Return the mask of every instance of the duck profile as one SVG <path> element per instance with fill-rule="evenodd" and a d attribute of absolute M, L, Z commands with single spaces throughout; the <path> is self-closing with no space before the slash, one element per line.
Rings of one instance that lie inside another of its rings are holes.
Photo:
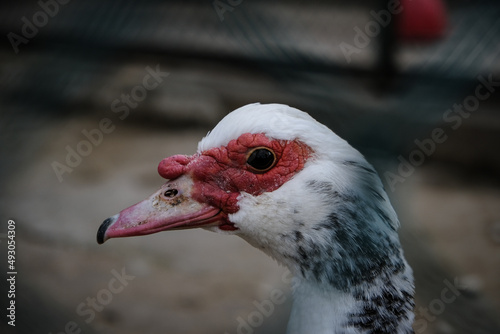
<path fill-rule="evenodd" d="M 170 230 L 199 228 L 230 235 L 237 235 L 289 268 L 294 277 L 293 304 L 287 330 L 288 334 L 412 333 L 414 288 L 412 270 L 404 258 L 397 231 L 399 221 L 376 172 L 360 153 L 328 128 L 300 110 L 281 104 L 257 104 L 244 106 L 230 113 L 199 143 L 197 152 L 192 156 L 177 155 L 166 158 L 159 163 L 158 171 L 167 181 L 159 190 L 146 199 L 105 220 L 98 230 L 97 240 L 100 244 L 111 238 L 144 235 Z"/>

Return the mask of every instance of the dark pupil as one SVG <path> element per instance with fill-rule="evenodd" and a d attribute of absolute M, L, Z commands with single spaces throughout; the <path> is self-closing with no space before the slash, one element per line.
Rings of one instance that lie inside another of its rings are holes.
<path fill-rule="evenodd" d="M 269 150 L 265 149 L 258 149 L 253 152 L 252 152 L 247 161 L 248 165 L 258 170 L 264 170 L 268 168 L 273 164 L 274 160 L 274 155 Z"/>

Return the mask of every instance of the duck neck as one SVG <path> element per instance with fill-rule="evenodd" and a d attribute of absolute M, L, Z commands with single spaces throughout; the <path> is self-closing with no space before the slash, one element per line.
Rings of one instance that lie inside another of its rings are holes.
<path fill-rule="evenodd" d="M 387 272 L 369 282 L 363 282 L 344 291 L 327 284 L 321 284 L 316 281 L 306 280 L 302 278 L 296 278 L 294 290 L 294 301 L 288 327 L 287 334 L 294 334 L 313 333 L 317 334 L 364 333 L 387 333 L 393 334 L 398 333 L 405 334 L 414 333 L 412 327 L 413 317 L 413 288 L 410 280 L 411 276 L 411 270 L 407 265 L 404 271 L 393 273 Z"/>

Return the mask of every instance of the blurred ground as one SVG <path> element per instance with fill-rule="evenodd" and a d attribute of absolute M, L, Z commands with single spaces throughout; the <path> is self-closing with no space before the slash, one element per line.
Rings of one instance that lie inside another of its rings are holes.
<path fill-rule="evenodd" d="M 284 303 L 276 307 L 253 332 L 263 334 L 284 333 L 291 301 L 285 270 L 241 240 L 204 231 L 180 231 L 137 238 L 117 239 L 98 247 L 95 237 L 101 221 L 147 196 L 163 184 L 155 169 L 159 161 L 168 155 L 194 153 L 197 143 L 228 111 L 250 102 L 281 102 L 303 109 L 347 139 L 373 163 L 381 175 L 399 170 L 400 157 L 407 159 L 416 148 L 414 141 L 428 139 L 434 128 L 443 128 L 449 138 L 402 182 L 387 188 L 402 221 L 401 240 L 416 277 L 418 333 L 500 333 L 496 316 L 500 311 L 500 160 L 497 147 L 500 140 L 500 101 L 497 89 L 455 128 L 443 119 L 444 112 L 474 95 L 481 78 L 500 82 L 498 57 L 500 52 L 498 6 L 491 2 L 448 4 L 449 22 L 445 36 L 434 43 L 413 42 L 400 45 L 394 55 L 396 70 L 379 67 L 378 57 L 385 52 L 378 36 L 348 63 L 338 47 L 341 42 L 354 43 L 354 27 L 364 28 L 372 10 L 382 8 L 362 1 L 336 6 L 326 2 L 278 2 L 272 6 L 261 2 L 243 2 L 220 19 L 211 4 L 149 1 L 142 5 L 131 2 L 84 3 L 70 2 L 27 44 L 21 44 L 17 55 L 9 43 L 0 49 L 1 70 L 0 177 L 1 248 L 6 249 L 6 221 L 13 218 L 17 227 L 17 327 L 0 327 L 4 333 L 59 333 L 81 329 L 83 333 L 237 333 L 242 321 L 253 321 L 258 307 L 277 289 L 286 296 Z M 69 173 L 58 176 L 53 167 L 54 161 L 65 163 L 69 147 L 75 151 L 85 137 L 82 131 L 96 129 L 105 117 L 114 126 Z M 126 114 L 125 109 L 113 109 L 113 102 L 141 86 L 146 75 L 158 67 L 169 74 Z M 35 2 L 20 2 L 2 11 L 0 29 L 6 33 L 19 30 L 19 18 L 39 10 Z M 447 281 L 459 286 L 459 296 L 449 304 L 440 300 Z M 6 280 L 2 278 L 0 289 L 5 303 Z"/>

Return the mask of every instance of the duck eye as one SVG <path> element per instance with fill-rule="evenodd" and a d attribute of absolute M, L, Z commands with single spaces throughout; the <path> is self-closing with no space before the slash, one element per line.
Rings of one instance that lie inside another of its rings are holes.
<path fill-rule="evenodd" d="M 252 172 L 257 173 L 263 173 L 271 169 L 274 165 L 276 161 L 276 155 L 271 149 L 263 147 L 258 147 L 253 149 L 248 153 L 247 158 L 247 165 Z"/>

